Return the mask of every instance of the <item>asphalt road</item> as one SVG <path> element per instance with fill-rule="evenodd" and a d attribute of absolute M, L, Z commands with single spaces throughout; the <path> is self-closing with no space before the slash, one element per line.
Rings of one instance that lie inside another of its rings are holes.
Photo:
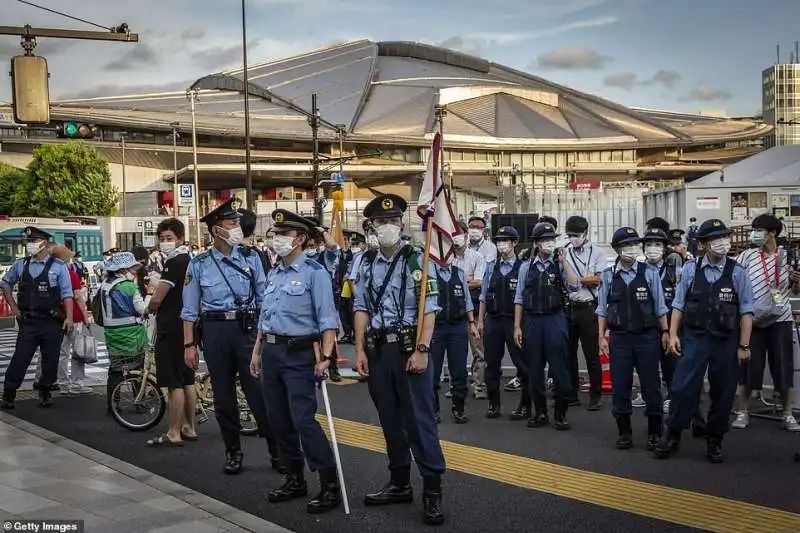
<path fill-rule="evenodd" d="M 725 443 L 726 464 L 712 466 L 704 460 L 704 443 L 687 438 L 679 458 L 659 462 L 643 449 L 645 418 L 637 415 L 635 422 L 639 447 L 622 453 L 614 448 L 615 426 L 608 409 L 593 414 L 579 408 L 571 410 L 572 432 L 557 432 L 549 428 L 534 430 L 508 420 L 488 420 L 483 417 L 484 402 L 468 402 L 469 424 L 456 426 L 446 417 L 440 427 L 441 440 L 479 448 L 486 464 L 492 464 L 508 453 L 518 457 L 521 465 L 528 457 L 551 464 L 573 467 L 591 473 L 611 474 L 622 480 L 636 480 L 800 513 L 800 500 L 796 492 L 800 466 L 791 462 L 793 453 L 800 450 L 799 436 L 782 432 L 774 421 L 755 420 L 749 430 L 734 432 Z M 339 511 L 318 517 L 306 516 L 303 501 L 277 505 L 266 503 L 265 492 L 281 483 L 280 477 L 269 470 L 264 443 L 252 436 L 244 441 L 246 471 L 234 478 L 222 475 L 223 448 L 214 419 L 199 427 L 202 439 L 181 448 L 150 449 L 144 444 L 150 434 L 127 432 L 104 414 L 104 396 L 58 398 L 54 409 L 40 410 L 33 401 L 21 401 L 15 413 L 19 417 L 199 491 L 297 532 L 349 532 L 355 527 L 365 532 L 400 533 L 427 530 L 419 521 L 420 505 L 365 509 L 362 495 L 382 485 L 387 477 L 385 456 L 358 446 L 340 446 L 352 509 L 350 518 Z M 511 474 L 502 482 L 450 470 L 445 478 L 445 505 L 449 520 L 439 531 L 468 532 L 473 531 L 494 532 L 543 530 L 553 532 L 677 532 L 694 530 L 674 523 L 554 495 L 557 490 L 532 491 L 516 485 Z M 329 386 L 335 416 L 374 425 L 378 420 L 365 385 Z M 516 395 L 505 393 L 506 412 L 515 405 Z M 601 491 L 615 492 L 615 478 L 609 478 Z M 315 477 L 309 477 L 312 491 L 318 486 Z M 654 496 L 642 493 L 642 498 L 665 498 L 670 495 Z M 415 471 L 413 477 L 418 492 L 421 484 Z M 764 524 L 763 531 L 781 531 Z M 594 490 L 587 480 L 586 492 Z"/>

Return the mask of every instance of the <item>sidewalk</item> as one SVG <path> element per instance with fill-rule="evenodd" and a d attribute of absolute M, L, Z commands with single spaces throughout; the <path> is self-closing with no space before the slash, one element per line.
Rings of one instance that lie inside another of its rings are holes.
<path fill-rule="evenodd" d="M 6 413 L 0 411 L 0 520 L 84 520 L 85 532 L 94 533 L 184 533 L 252 532 L 267 533 L 292 533 L 283 528 L 163 478 L 31 424 Z"/>

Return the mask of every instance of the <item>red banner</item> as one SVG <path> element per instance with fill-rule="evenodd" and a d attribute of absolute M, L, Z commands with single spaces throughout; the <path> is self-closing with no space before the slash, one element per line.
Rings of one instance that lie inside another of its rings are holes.
<path fill-rule="evenodd" d="M 577 180 L 569 183 L 569 188 L 573 190 L 596 190 L 601 188 L 601 180 Z"/>

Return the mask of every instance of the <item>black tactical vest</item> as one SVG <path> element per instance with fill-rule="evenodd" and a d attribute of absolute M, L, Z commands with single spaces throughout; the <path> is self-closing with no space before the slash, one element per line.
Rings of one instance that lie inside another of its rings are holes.
<path fill-rule="evenodd" d="M 620 332 L 640 333 L 655 327 L 657 323 L 654 307 L 654 301 L 645 274 L 648 267 L 645 263 L 638 263 L 636 274 L 633 280 L 628 284 L 622 279 L 620 270 L 614 273 L 608 295 L 607 323 L 609 331 Z"/>
<path fill-rule="evenodd" d="M 739 328 L 740 317 L 738 296 L 734 288 L 732 274 L 736 263 L 733 259 L 727 258 L 721 278 L 713 283 L 709 283 L 701 267 L 702 258 L 697 258 L 694 279 L 687 293 L 684 311 L 684 323 L 687 328 L 708 332 L 712 335 L 720 337 L 726 337 Z"/>
<path fill-rule="evenodd" d="M 674 300 L 677 283 L 677 277 L 676 266 L 673 264 L 671 265 L 664 262 L 659 270 L 666 305 L 668 309 L 671 309 L 673 300 Z"/>
<path fill-rule="evenodd" d="M 500 270 L 501 260 L 499 256 L 494 264 L 494 269 L 492 273 L 487 291 L 485 304 L 487 312 L 492 315 L 507 316 L 514 317 L 514 302 L 518 281 L 518 277 L 521 260 L 517 258 L 512 268 L 506 276 L 502 275 Z"/>
<path fill-rule="evenodd" d="M 54 286 L 50 286 L 49 279 L 49 272 L 55 260 L 51 255 L 46 262 L 42 271 L 36 278 L 32 278 L 29 270 L 30 266 L 31 258 L 24 259 L 23 273 L 20 279 L 18 290 L 18 303 L 19 309 L 23 312 L 29 312 L 48 313 L 55 310 L 58 310 L 61 304 L 60 289 L 58 285 Z"/>
<path fill-rule="evenodd" d="M 436 317 L 436 323 L 456 324 L 463 323 L 466 317 L 466 301 L 467 293 L 459 275 L 460 271 L 457 267 L 451 265 L 449 281 L 445 281 L 437 270 L 437 277 L 439 289 L 438 298 L 438 303 L 442 310 Z"/>
<path fill-rule="evenodd" d="M 525 282 L 523 293 L 523 307 L 525 313 L 534 314 L 553 314 L 563 310 L 563 281 L 561 277 L 561 270 L 556 264 L 549 262 L 544 270 L 540 270 L 537 264 L 531 259 Z"/>

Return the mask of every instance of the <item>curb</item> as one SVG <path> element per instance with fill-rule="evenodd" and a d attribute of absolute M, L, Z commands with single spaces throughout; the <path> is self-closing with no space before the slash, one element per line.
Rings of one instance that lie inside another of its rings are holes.
<path fill-rule="evenodd" d="M 202 510 L 225 522 L 253 533 L 293 533 L 292 531 L 248 513 L 150 472 L 110 456 L 104 453 L 35 425 L 5 412 L 0 412 L 0 421 L 20 430 L 35 436 L 61 448 L 71 451 L 89 460 L 100 464 L 117 472 Z"/>

